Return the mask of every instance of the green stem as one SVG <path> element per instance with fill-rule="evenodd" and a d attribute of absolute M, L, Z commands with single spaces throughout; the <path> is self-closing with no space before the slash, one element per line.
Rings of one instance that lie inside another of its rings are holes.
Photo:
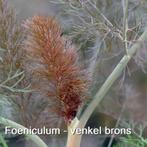
<path fill-rule="evenodd" d="M 5 140 L 1 134 L 0 137 L 0 144 L 4 145 L 2 146 L 4 147 L 8 147 L 8 146 Z"/>
<path fill-rule="evenodd" d="M 24 129 L 28 129 L 23 126 L 19 124 L 17 124 L 17 123 L 10 120 L 6 119 L 2 117 L 0 117 L 0 123 L 4 125 L 5 126 L 9 126 L 13 128 L 20 129 L 18 128 Z M 39 136 L 35 135 L 27 134 L 23 134 L 25 135 L 31 140 L 39 147 L 47 147 L 47 145 L 43 142 Z"/>
<path fill-rule="evenodd" d="M 128 63 L 137 51 L 137 49 L 139 49 L 144 41 L 147 40 L 147 27 L 146 30 L 144 32 L 135 44 L 128 50 L 128 54 L 124 56 L 112 72 L 106 80 L 100 89 L 96 94 L 94 97 L 94 98 L 88 106 L 82 115 L 79 120 L 76 118 L 74 119 L 69 127 L 69 128 L 73 128 L 74 125 L 74 128 L 84 128 L 88 120 L 94 111 L 95 109 L 100 103 L 111 87 L 114 83 L 119 77 L 124 69 L 127 65 Z M 70 132 L 68 136 L 67 147 L 80 147 L 80 144 L 82 136 L 80 135 L 71 135 Z"/>

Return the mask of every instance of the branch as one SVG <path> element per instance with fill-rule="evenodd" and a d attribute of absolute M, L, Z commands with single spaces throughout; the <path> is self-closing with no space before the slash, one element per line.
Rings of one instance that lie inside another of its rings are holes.
<path fill-rule="evenodd" d="M 100 103 L 111 87 L 114 83 L 119 77 L 120 76 L 127 65 L 128 63 L 137 51 L 141 46 L 144 41 L 147 40 L 147 27 L 144 32 L 135 44 L 128 50 L 128 54 L 124 55 L 124 56 L 112 72 L 106 80 L 98 92 L 97 92 L 92 101 L 88 106 L 82 115 L 79 119 L 79 121 L 77 117 L 70 123 L 69 129 L 72 128 L 84 128 L 88 120 L 94 111 L 95 109 Z M 67 147 L 80 147 L 81 137 L 83 136 L 77 134 L 73 135 L 69 132 L 68 136 Z"/>
<path fill-rule="evenodd" d="M 106 80 L 105 82 L 100 89 L 96 94 L 94 98 L 87 108 L 83 114 L 80 119 L 80 123 L 86 124 L 86 123 L 93 112 L 98 105 L 102 100 L 109 90 L 116 80 L 118 79 L 122 72 L 125 68 L 130 60 L 136 52 L 138 48 L 139 49 L 144 41 L 147 40 L 147 27 L 146 30 L 144 32 L 135 44 L 128 50 L 128 54 L 124 55 L 124 56 L 112 72 Z"/>

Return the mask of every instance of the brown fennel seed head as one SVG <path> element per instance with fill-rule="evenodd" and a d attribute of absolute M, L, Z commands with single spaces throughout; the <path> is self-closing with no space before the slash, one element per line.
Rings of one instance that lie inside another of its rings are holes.
<path fill-rule="evenodd" d="M 75 116 L 78 109 L 83 101 L 85 100 L 88 87 L 88 80 L 80 66 L 78 60 L 78 55 L 74 47 L 70 44 L 68 42 L 63 36 L 61 36 L 62 32 L 61 28 L 57 21 L 53 17 L 37 16 L 32 17 L 34 18 L 27 20 L 24 24 L 25 29 L 26 27 L 27 33 L 27 38 L 25 42 L 25 49 L 27 50 L 27 54 L 32 58 L 28 58 L 31 60 L 35 58 L 42 66 L 42 68 L 35 68 L 35 72 L 39 73 L 40 77 L 45 78 L 48 83 L 49 87 L 46 93 L 50 99 L 54 100 L 57 102 L 54 106 L 54 110 L 65 119 L 68 124 Z"/>

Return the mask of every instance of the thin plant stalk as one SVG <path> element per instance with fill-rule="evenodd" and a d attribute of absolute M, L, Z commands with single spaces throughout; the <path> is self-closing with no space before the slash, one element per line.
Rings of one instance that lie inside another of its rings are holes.
<path fill-rule="evenodd" d="M 125 49 L 128 54 L 128 38 L 127 34 L 128 30 L 128 0 L 122 0 L 123 10 L 123 16 L 124 14 L 123 19 L 123 37 Z"/>
<path fill-rule="evenodd" d="M 17 123 L 2 117 L 0 117 L 0 123 L 4 125 L 4 126 L 8 126 L 13 128 L 20 129 L 20 128 L 24 130 L 24 129 L 28 129 L 23 126 Z M 37 135 L 25 134 L 27 138 L 34 142 L 38 147 L 47 147 L 47 146 L 43 140 L 38 136 Z"/>
<path fill-rule="evenodd" d="M 147 40 L 147 27 L 144 32 L 136 42 L 129 50 L 128 48 L 128 53 L 122 58 L 115 68 L 106 80 L 100 89 L 96 94 L 94 97 L 94 98 L 88 106 L 87 108 L 79 119 L 76 117 L 71 123 L 68 128 L 68 135 L 67 146 L 65 147 L 80 147 L 80 146 L 82 135 L 72 134 L 71 133 L 70 129 L 80 128 L 84 128 L 88 120 L 94 111 L 97 106 L 98 106 L 105 96 L 111 87 L 114 83 L 120 76 L 125 68 L 126 68 L 128 63 L 132 58 L 139 48 L 141 48 L 142 43 Z"/>
<path fill-rule="evenodd" d="M 118 119 L 115 125 L 115 128 L 118 128 L 120 122 L 123 115 L 124 111 L 126 107 L 126 103 L 124 103 L 121 109 L 121 111 Z M 110 139 L 108 146 L 109 147 L 111 147 L 114 139 L 115 138 L 115 134 L 113 134 Z"/>

